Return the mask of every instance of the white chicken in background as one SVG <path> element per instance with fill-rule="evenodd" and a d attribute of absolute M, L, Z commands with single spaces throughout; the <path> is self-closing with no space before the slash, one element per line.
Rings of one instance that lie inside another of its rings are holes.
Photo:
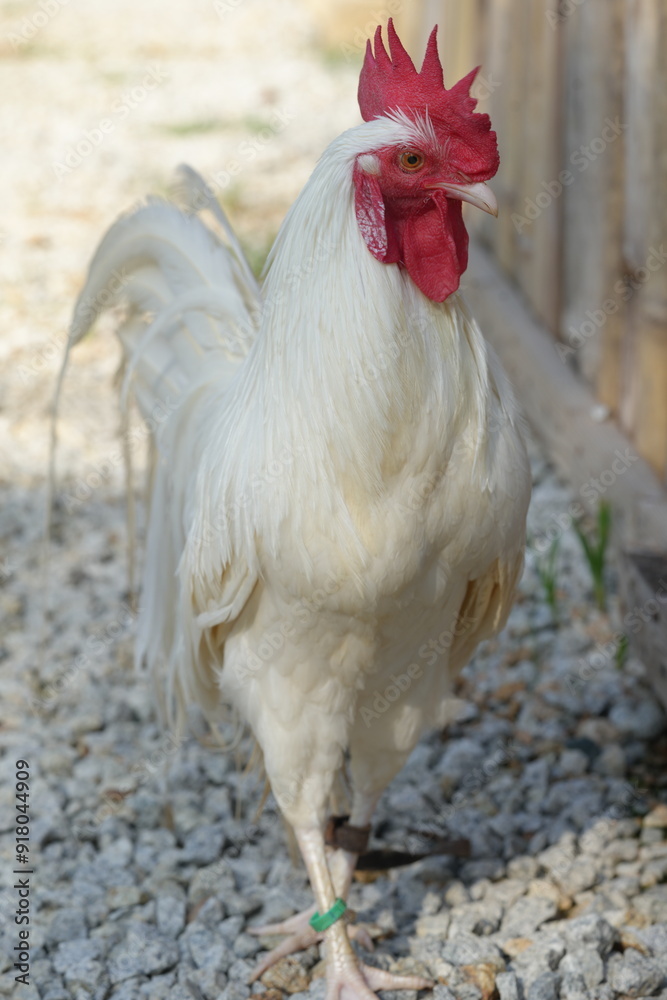
<path fill-rule="evenodd" d="M 468 260 L 462 201 L 497 215 L 495 198 L 485 183 L 498 169 L 497 143 L 487 115 L 477 113 L 469 92 L 476 70 L 447 91 L 433 29 L 421 72 L 417 72 L 389 20 L 390 56 L 377 29 L 374 53 L 369 42 L 358 89 L 363 122 L 331 142 L 280 229 L 260 288 L 218 206 L 194 171 L 183 170 L 193 203 L 217 217 L 217 235 L 193 213 L 155 199 L 112 225 L 94 258 L 70 328 L 70 347 L 87 333 L 113 275 L 125 275 L 114 299 L 127 307 L 119 332 L 126 358 L 126 379 L 144 416 L 157 425 L 137 651 L 161 686 L 172 725 L 193 702 L 214 719 L 222 702 L 234 707 L 255 734 L 274 795 L 300 846 L 316 900 L 312 910 L 260 932 L 285 932 L 288 938 L 257 967 L 256 976 L 281 956 L 325 938 L 329 1000 L 373 997 L 372 990 L 428 987 L 421 977 L 399 977 L 358 962 L 342 915 L 358 852 L 362 850 L 375 805 L 424 732 L 441 720 L 453 680 L 479 643 L 504 625 L 521 571 L 530 477 L 515 401 L 500 365 L 456 291 Z M 324 836 L 334 784 L 345 767 L 351 784 L 351 816 L 339 831 L 336 850 L 326 848 Z M 381 714 L 373 707 L 378 689 L 393 692 Z M 437 663 L 429 651 L 442 635 Z"/>

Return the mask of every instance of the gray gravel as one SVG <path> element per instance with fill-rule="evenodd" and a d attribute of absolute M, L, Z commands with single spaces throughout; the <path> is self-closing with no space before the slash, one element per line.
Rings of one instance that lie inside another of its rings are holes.
<path fill-rule="evenodd" d="M 608 615 L 591 609 L 589 585 L 574 535 L 563 535 L 559 623 L 553 624 L 536 581 L 535 553 L 530 550 L 520 596 L 504 635 L 483 647 L 461 678 L 454 722 L 421 743 L 377 810 L 374 845 L 421 851 L 438 835 L 470 838 L 473 854 L 466 862 L 434 855 L 409 867 L 354 882 L 350 904 L 378 944 L 370 960 L 399 971 L 420 971 L 437 979 L 439 1000 L 489 998 L 495 988 L 500 999 L 667 996 L 667 799 L 664 770 L 665 742 L 655 728 L 659 712 L 645 684 L 641 664 L 629 658 L 622 669 L 609 662 L 571 695 L 577 668 L 615 628 L 618 616 L 611 573 Z M 249 749 L 244 739 L 231 754 L 217 750 L 195 717 L 193 734 L 180 743 L 157 725 L 150 690 L 131 668 L 133 617 L 109 631 L 126 601 L 122 547 L 123 513 L 120 495 L 98 496 L 71 519 L 59 515 L 52 562 L 57 578 L 57 609 L 49 622 L 51 654 L 41 665 L 25 635 L 35 634 L 40 609 L 29 600 L 36 587 L 39 511 L 35 494 L 6 486 L 1 520 L 14 570 L 2 593 L 10 621 L 4 639 L 5 668 L 0 682 L 10 721 L 0 733 L 6 763 L 1 801 L 12 803 L 11 763 L 20 756 L 31 761 L 35 864 L 31 986 L 15 989 L 5 973 L 0 995 L 58 1000 L 67 997 L 245 1000 L 252 994 L 245 981 L 256 955 L 272 942 L 251 937 L 246 929 L 255 922 L 279 919 L 310 903 L 304 872 L 292 864 L 272 797 L 258 818 L 253 817 L 263 789 L 257 775 L 242 773 Z M 276 968 L 251 992 L 277 989 L 317 1000 L 323 988 L 317 951 L 313 948 Z M 559 496 L 565 504 L 568 496 L 533 446 L 535 494 L 530 516 L 532 537 L 539 539 Z M 13 840 L 8 822 L 1 838 L 4 858 L 2 964 L 8 971 L 14 938 L 8 871 Z M 79 669 L 70 670 L 90 636 L 109 636 Z M 631 719 L 645 715 L 645 732 Z"/>

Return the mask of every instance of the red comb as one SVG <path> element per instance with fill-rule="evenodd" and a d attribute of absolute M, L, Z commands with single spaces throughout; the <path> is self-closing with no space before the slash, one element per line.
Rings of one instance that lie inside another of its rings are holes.
<path fill-rule="evenodd" d="M 411 59 L 401 42 L 390 17 L 387 27 L 390 56 L 385 49 L 380 25 L 376 31 L 374 41 L 375 55 L 369 39 L 359 82 L 358 97 L 362 118 L 367 121 L 397 110 L 409 113 L 427 112 L 437 132 L 443 132 L 443 138 L 462 140 L 456 145 L 462 161 L 461 167 L 473 179 L 488 179 L 496 172 L 499 162 L 496 137 L 487 114 L 474 114 L 477 101 L 470 94 L 470 88 L 480 68 L 475 68 L 449 90 L 444 87 L 442 67 L 437 49 L 437 25 L 431 32 L 421 70 L 417 72 Z M 468 146 L 467 150 L 459 150 L 459 145 Z"/>

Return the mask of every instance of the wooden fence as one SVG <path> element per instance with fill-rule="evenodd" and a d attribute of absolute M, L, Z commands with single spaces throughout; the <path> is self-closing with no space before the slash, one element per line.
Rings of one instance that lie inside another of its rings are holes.
<path fill-rule="evenodd" d="M 471 226 L 519 288 L 542 323 L 551 331 L 561 360 L 577 369 L 662 479 L 667 481 L 667 0 L 422 0 L 409 17 L 414 52 L 422 53 L 432 25 L 439 23 L 440 49 L 448 87 L 478 63 L 482 68 L 475 86 L 480 110 L 488 111 L 499 137 L 501 168 L 493 184 L 500 206 L 499 220 L 468 216 Z"/>

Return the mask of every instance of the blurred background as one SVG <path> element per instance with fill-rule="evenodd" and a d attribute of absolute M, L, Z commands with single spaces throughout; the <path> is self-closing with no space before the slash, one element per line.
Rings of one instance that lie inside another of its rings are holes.
<path fill-rule="evenodd" d="M 667 67 L 667 3 L 663 0 L 390 0 L 377 4 L 360 0 L 293 0 L 279 5 L 260 0 L 200 0 L 179 4 L 51 0 L 1 0 L 0 23 L 4 200 L 0 226 L 1 394 L 4 404 L 2 458 L 15 476 L 38 474 L 44 466 L 43 436 L 33 432 L 41 420 L 74 297 L 94 244 L 116 215 L 149 193 L 166 194 L 174 165 L 188 160 L 207 177 L 232 219 L 255 267 L 259 269 L 283 216 L 329 140 L 357 121 L 356 84 L 366 36 L 392 15 L 412 52 L 420 57 L 431 25 L 438 22 L 447 85 L 482 63 L 475 90 L 499 134 L 502 166 L 494 184 L 501 208 L 499 221 L 469 214 L 470 225 L 538 319 L 561 345 L 560 360 L 585 378 L 599 404 L 626 433 L 663 482 L 667 474 L 667 273 L 664 241 L 667 212 Z M 90 371 L 90 351 L 100 360 L 113 346 L 100 341 L 85 346 L 74 361 L 76 370 Z M 68 435 L 77 435 L 65 413 L 63 460 L 67 461 Z M 81 433 L 76 447 L 85 447 L 88 434 Z"/>
<path fill-rule="evenodd" d="M 329 140 L 359 120 L 356 89 L 366 33 L 388 15 L 368 3 L 295 0 L 279 5 L 262 0 L 199 0 L 169 5 L 154 0 L 62 2 L 58 0 L 4 0 L 0 5 L 3 161 L 0 168 L 5 195 L 0 221 L 0 399 L 0 474 L 17 484 L 44 476 L 46 453 L 46 416 L 64 346 L 70 312 L 94 248 L 111 221 L 149 194 L 167 195 L 174 167 L 188 161 L 206 177 L 226 209 L 254 265 L 259 270 L 283 217 Z M 94 337 L 77 351 L 68 381 L 61 433 L 60 469 L 66 470 L 94 459 L 102 435 L 113 441 L 118 422 L 109 376 L 118 359 L 112 337 Z"/>
<path fill-rule="evenodd" d="M 605 407 L 664 483 L 667 479 L 667 156 L 667 8 L 665 0 L 513 0 L 429 0 L 419 18 L 425 25 L 439 18 L 443 25 L 442 56 L 450 78 L 455 80 L 471 66 L 481 63 L 480 109 L 488 110 L 499 136 L 502 166 L 494 183 L 500 206 L 498 226 L 474 221 L 497 261 L 560 346 L 560 359 L 584 377 L 601 406 Z"/>

